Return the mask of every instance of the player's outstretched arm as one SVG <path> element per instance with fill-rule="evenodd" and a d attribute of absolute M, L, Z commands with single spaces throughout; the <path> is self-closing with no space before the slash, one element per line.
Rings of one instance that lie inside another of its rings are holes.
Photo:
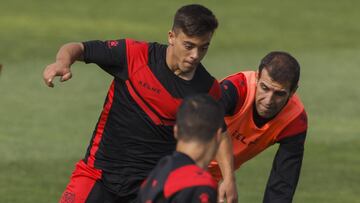
<path fill-rule="evenodd" d="M 54 87 L 53 81 L 56 76 L 60 76 L 60 80 L 61 82 L 69 80 L 72 76 L 71 72 L 70 67 L 74 62 L 78 60 L 82 61 L 83 59 L 84 47 L 82 43 L 67 43 L 60 48 L 56 56 L 56 61 L 45 68 L 43 72 L 43 78 L 46 85 L 50 87 Z"/>
<path fill-rule="evenodd" d="M 219 165 L 221 172 L 222 172 L 223 180 L 219 185 L 218 192 L 218 202 L 221 203 L 226 199 L 226 202 L 230 203 L 234 203 L 238 202 L 238 196 L 236 186 L 236 181 L 234 173 L 234 167 L 233 154 L 232 145 L 230 137 L 226 131 L 222 135 L 222 139 L 219 146 L 218 151 L 216 155 L 216 159 Z"/>
<path fill-rule="evenodd" d="M 297 135 L 290 137 L 284 139 L 280 141 L 280 145 L 274 159 L 273 164 L 269 178 L 266 187 L 264 195 L 263 202 L 270 203 L 275 203 L 279 202 L 286 203 L 291 203 L 293 199 L 299 178 L 301 169 L 304 152 L 304 144 L 306 136 L 306 132 L 302 132 Z"/>

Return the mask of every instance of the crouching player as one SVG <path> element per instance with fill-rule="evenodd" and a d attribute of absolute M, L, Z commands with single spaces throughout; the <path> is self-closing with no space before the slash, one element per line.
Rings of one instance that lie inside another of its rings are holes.
<path fill-rule="evenodd" d="M 226 115 L 225 120 L 229 133 L 232 138 L 234 161 L 235 169 L 239 168 L 247 161 L 255 157 L 263 151 L 276 143 L 279 143 L 279 148 L 275 156 L 263 199 L 263 203 L 291 203 L 294 196 L 300 173 L 304 151 L 304 144 L 308 128 L 306 111 L 299 97 L 296 92 L 300 75 L 300 66 L 297 60 L 287 52 L 277 51 L 269 53 L 261 60 L 258 71 L 244 71 L 227 77 L 221 82 L 222 94 L 221 100 Z M 209 170 L 219 180 L 221 176 L 220 169 L 215 161 L 211 163 Z"/>
<path fill-rule="evenodd" d="M 195 202 L 204 203 L 217 201 L 217 184 L 210 174 L 206 170 L 209 163 L 214 157 L 217 151 L 221 136 L 224 115 L 222 107 L 208 95 L 197 95 L 184 100 L 177 113 L 176 124 L 174 127 L 174 134 L 177 140 L 176 151 L 171 155 L 167 156 L 160 160 L 158 164 L 143 183 L 139 192 L 139 202 L 144 203 L 167 202 Z"/>

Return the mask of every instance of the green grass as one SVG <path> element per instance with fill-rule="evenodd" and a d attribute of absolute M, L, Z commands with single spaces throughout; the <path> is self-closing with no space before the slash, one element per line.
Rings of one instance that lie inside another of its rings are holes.
<path fill-rule="evenodd" d="M 61 44 L 72 41 L 81 41 L 93 39 L 114 39 L 128 37 L 144 40 L 166 42 L 166 35 L 171 25 L 172 16 L 178 7 L 191 1 L 103 1 L 74 1 L 66 0 L 59 2 L 40 0 L 28 2 L 17 0 L 6 0 L 1 2 L 0 25 L 0 62 L 5 66 L 0 79 L 0 202 L 8 203 L 43 202 L 57 202 L 71 174 L 75 162 L 83 157 L 102 106 L 111 77 L 93 65 L 76 64 L 73 68 L 74 75 L 73 79 L 63 84 L 57 83 L 54 89 L 45 87 L 42 80 L 42 71 L 46 65 L 53 61 L 57 50 Z M 294 202 L 326 203 L 331 202 L 360 202 L 358 191 L 360 187 L 360 124 L 360 89 L 356 78 L 360 75 L 359 63 L 360 47 L 359 1 L 353 0 L 341 1 L 280 1 L 196 1 L 208 5 L 218 17 L 220 24 L 204 63 L 216 77 L 222 78 L 237 71 L 256 68 L 261 58 L 271 50 L 286 50 L 292 53 L 302 64 L 301 80 L 299 92 L 307 109 L 309 120 L 309 128 L 303 168 Z M 261 202 L 268 175 L 277 145 L 244 165 L 237 173 L 240 202 Z"/>

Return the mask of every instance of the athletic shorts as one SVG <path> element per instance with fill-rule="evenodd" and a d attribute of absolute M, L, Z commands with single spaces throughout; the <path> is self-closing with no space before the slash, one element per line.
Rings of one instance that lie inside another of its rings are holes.
<path fill-rule="evenodd" d="M 125 197 L 120 197 L 114 193 L 110 191 L 105 187 L 101 178 L 102 176 L 102 171 L 98 169 L 89 166 L 81 160 L 77 163 L 74 171 L 72 174 L 70 181 L 62 195 L 59 202 L 62 203 L 114 203 L 135 202 L 136 200 L 137 194 L 133 194 Z"/>

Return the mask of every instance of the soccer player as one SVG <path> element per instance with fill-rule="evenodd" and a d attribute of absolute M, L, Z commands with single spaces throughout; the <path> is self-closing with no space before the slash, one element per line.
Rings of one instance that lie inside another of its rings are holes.
<path fill-rule="evenodd" d="M 140 190 L 138 199 L 140 203 L 172 202 L 213 203 L 217 202 L 217 183 L 206 170 L 209 163 L 213 158 L 218 148 L 221 136 L 224 112 L 221 105 L 208 95 L 197 95 L 184 100 L 178 110 L 176 118 L 176 124 L 174 128 L 174 134 L 177 139 L 177 143 L 176 150 L 173 154 L 161 159 L 155 168 L 144 182 Z"/>
<path fill-rule="evenodd" d="M 178 106 L 186 96 L 205 93 L 217 99 L 221 96 L 220 87 L 216 79 L 209 74 L 200 62 L 206 54 L 215 30 L 218 25 L 217 19 L 210 10 L 200 5 L 188 5 L 181 8 L 176 12 L 172 29 L 168 32 L 168 45 L 125 39 L 105 41 L 89 41 L 81 43 L 69 43 L 62 46 L 57 54 L 55 63 L 48 65 L 43 72 L 43 78 L 48 87 L 53 87 L 53 80 L 56 76 L 60 76 L 60 81 L 65 81 L 71 78 L 70 66 L 76 61 L 82 61 L 96 64 L 114 77 L 109 89 L 102 111 L 94 131 L 85 157 L 77 163 L 74 171 L 60 201 L 65 202 L 134 202 L 140 185 L 161 157 L 171 154 L 175 149 L 176 140 L 173 135 L 173 127 Z M 226 194 L 230 200 L 237 197 L 233 176 L 233 162 L 231 156 L 231 139 L 224 134 L 220 144 L 222 148 L 218 151 L 217 158 L 221 161 L 224 175 L 229 178 L 223 178 L 227 183 Z"/>
<path fill-rule="evenodd" d="M 224 105 L 225 113 L 225 120 L 227 124 L 229 133 L 232 138 L 235 169 L 237 169 L 245 162 L 262 152 L 262 151 L 276 143 L 280 144 L 279 148 L 274 159 L 272 169 L 268 181 L 263 201 L 266 203 L 279 203 L 292 202 L 299 177 L 303 156 L 305 139 L 307 130 L 307 116 L 303 105 L 296 92 L 298 85 L 300 70 L 299 64 L 295 58 L 286 52 L 271 52 L 264 57 L 259 66 L 258 72 L 252 71 L 241 72 L 227 77 L 221 82 L 222 94 L 221 100 Z M 210 166 L 211 172 L 219 179 L 220 174 L 215 161 Z"/>

